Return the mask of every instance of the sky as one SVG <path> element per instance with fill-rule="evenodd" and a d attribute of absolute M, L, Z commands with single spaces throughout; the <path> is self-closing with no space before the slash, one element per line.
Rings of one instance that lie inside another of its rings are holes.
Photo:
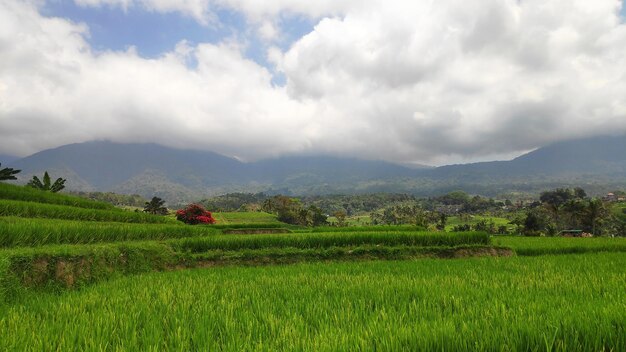
<path fill-rule="evenodd" d="M 65 144 L 97 140 L 121 142 L 154 142 L 178 148 L 209 150 L 248 161 L 290 155 L 330 155 L 436 165 L 484 160 L 508 159 L 547 144 L 570 139 L 626 133 L 626 8 L 620 0 L 264 0 L 0 0 L 0 154 L 21 156 Z"/>

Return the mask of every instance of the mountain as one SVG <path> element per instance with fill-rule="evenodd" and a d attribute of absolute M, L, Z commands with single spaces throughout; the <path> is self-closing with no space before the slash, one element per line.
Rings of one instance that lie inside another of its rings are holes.
<path fill-rule="evenodd" d="M 7 164 L 19 159 L 19 157 L 12 156 L 8 155 L 0 154 L 0 164 L 6 165 Z"/>
<path fill-rule="evenodd" d="M 509 161 L 500 161 L 476 163 L 472 164 L 443 166 L 429 171 L 428 176 L 438 178 L 463 180 L 467 182 L 488 179 L 509 182 L 513 180 L 544 179 L 565 179 L 591 177 L 616 178 L 626 178 L 626 136 L 620 137 L 600 137 L 568 141 L 553 144 L 536 150 Z"/>
<path fill-rule="evenodd" d="M 323 156 L 293 156 L 247 163 L 211 152 L 175 149 L 155 144 L 123 144 L 99 141 L 67 145 L 43 151 L 7 164 L 21 170 L 20 181 L 25 182 L 35 174 L 40 175 L 47 169 L 52 176 L 68 178 L 68 189 L 109 191 L 140 194 L 146 197 L 159 196 L 171 202 L 195 200 L 206 196 L 231 192 L 261 192 L 297 194 L 401 192 L 419 195 L 432 195 L 459 189 L 472 193 L 491 195 L 509 192 L 535 192 L 552 187 L 572 185 L 595 187 L 619 185 L 626 186 L 626 137 L 603 137 L 562 142 L 544 147 L 509 161 L 499 161 L 426 168 L 408 167 L 387 162 Z"/>
<path fill-rule="evenodd" d="M 203 196 L 238 191 L 265 191 L 278 188 L 284 193 L 293 192 L 331 192 L 337 189 L 348 189 L 357 183 L 371 180 L 413 176 L 414 170 L 386 162 L 317 156 L 311 157 L 289 157 L 246 163 L 211 152 L 175 149 L 155 144 L 122 144 L 102 141 L 66 145 L 39 152 L 28 157 L 10 163 L 11 167 L 22 169 L 19 179 L 23 182 L 47 170 L 54 177 L 62 176 L 67 179 L 68 189 L 90 191 L 111 191 L 123 193 L 137 193 L 147 197 L 160 196 L 166 199 L 187 200 L 197 199 Z"/>

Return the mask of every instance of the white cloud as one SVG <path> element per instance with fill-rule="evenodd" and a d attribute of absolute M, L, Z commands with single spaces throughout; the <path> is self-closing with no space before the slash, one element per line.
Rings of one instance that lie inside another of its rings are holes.
<path fill-rule="evenodd" d="M 24 154 L 65 143 L 102 139 L 122 141 L 154 141 L 180 147 L 210 149 L 225 153 L 256 157 L 298 150 L 306 146 L 307 124 L 316 122 L 311 117 L 315 107 L 290 100 L 282 87 L 272 87 L 270 74 L 266 69 L 242 57 L 237 46 L 202 44 L 193 48 L 182 42 L 175 51 L 155 60 L 142 59 L 132 50 L 125 52 L 92 53 L 82 37 L 86 28 L 60 19 L 47 19 L 40 16 L 33 6 L 1 3 L 0 8 L 0 21 L 2 28 L 0 36 L 0 80 L 2 87 L 0 98 L 0 148 L 3 152 Z M 197 69 L 190 69 L 186 64 L 191 55 L 197 62 Z"/>
<path fill-rule="evenodd" d="M 195 19 L 202 24 L 207 24 L 215 20 L 215 17 L 212 8 L 211 1 L 207 0 L 119 0 L 73 0 L 77 5 L 87 7 L 119 7 L 126 11 L 132 7 L 138 7 L 152 12 L 165 13 L 177 12 Z"/>
<path fill-rule="evenodd" d="M 279 35 L 276 25 L 290 13 L 319 19 L 312 32 L 296 41 L 287 52 L 271 46 L 267 57 L 287 79 L 286 87 L 273 87 L 269 70 L 244 57 L 237 43 L 190 45 L 184 42 L 158 59 L 143 59 L 133 51 L 94 53 L 83 38 L 88 32 L 87 26 L 41 16 L 34 5 L 5 0 L 0 1 L 0 152 L 23 154 L 66 143 L 100 139 L 161 142 L 173 146 L 206 149 L 250 159 L 296 152 L 341 154 L 369 158 L 440 163 L 522 152 L 556 140 L 626 131 L 626 26 L 619 23 L 619 1 L 555 0 L 324 1 L 315 2 L 222 0 L 177 2 L 161 0 L 80 0 L 84 5 L 141 6 L 150 11 L 182 11 L 195 18 L 209 18 L 215 5 L 241 11 L 258 26 L 269 41 Z"/>

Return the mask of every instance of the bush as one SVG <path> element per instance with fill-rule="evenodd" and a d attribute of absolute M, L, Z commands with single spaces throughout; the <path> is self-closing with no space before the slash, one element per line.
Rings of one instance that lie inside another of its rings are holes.
<path fill-rule="evenodd" d="M 178 210 L 176 213 L 177 220 L 181 221 L 187 224 L 193 225 L 202 223 L 205 224 L 215 224 L 216 220 L 212 216 L 211 212 L 207 211 L 201 205 L 195 204 L 189 204 L 186 208 Z"/>

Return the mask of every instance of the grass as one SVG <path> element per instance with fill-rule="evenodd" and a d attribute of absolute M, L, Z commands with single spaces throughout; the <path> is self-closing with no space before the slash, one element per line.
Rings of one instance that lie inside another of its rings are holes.
<path fill-rule="evenodd" d="M 310 260 L 392 259 L 431 256 L 447 257 L 500 254 L 489 246 L 489 236 L 483 233 L 441 234 L 397 232 L 393 233 L 329 233 L 252 235 L 219 235 L 155 241 L 102 243 L 85 245 L 54 245 L 35 247 L 20 247 L 12 249 L 0 250 L 0 254 L 6 266 L 0 276 L 1 290 L 16 289 L 23 286 L 37 289 L 77 287 L 102 280 L 118 273 L 123 274 L 165 269 L 179 266 L 190 267 L 209 262 L 213 264 L 256 264 L 283 263 Z M 10 293 L 4 299 L 13 300 L 20 294 Z"/>
<path fill-rule="evenodd" d="M 0 217 L 0 247 L 30 246 L 32 247 L 53 244 L 84 244 L 104 242 L 148 240 L 161 240 L 186 237 L 199 237 L 216 234 L 220 231 L 207 226 L 188 226 L 181 224 L 140 224 L 105 222 L 92 222 L 49 219 L 28 219 L 16 217 Z"/>
<path fill-rule="evenodd" d="M 46 192 L 33 188 L 8 184 L 0 182 L 0 199 L 24 201 L 41 203 L 62 205 L 83 208 L 93 209 L 112 210 L 116 209 L 113 205 L 106 203 L 89 200 L 74 196 L 56 193 Z"/>
<path fill-rule="evenodd" d="M 277 218 L 275 215 L 263 212 L 215 212 L 211 214 L 216 218 L 217 224 L 228 225 L 239 225 L 244 224 L 248 225 L 259 224 L 284 224 L 277 220 Z"/>
<path fill-rule="evenodd" d="M 626 238 L 556 238 L 490 237 L 484 233 L 431 233 L 412 226 L 377 226 L 301 228 L 281 223 L 268 213 L 214 213 L 219 225 L 189 227 L 170 218 L 89 205 L 97 202 L 63 203 L 75 197 L 47 194 L 36 200 L 36 193 L 0 186 L 0 248 L 0 292 L 0 350 L 299 350 L 322 351 L 349 350 L 547 350 L 551 351 L 626 350 L 626 301 L 624 295 L 626 254 L 613 252 L 626 252 Z M 402 261 L 407 259 L 507 255 L 512 252 L 504 247 L 511 247 L 521 256 L 510 258 Z M 262 232 L 288 229 L 296 233 L 242 235 L 220 233 L 230 229 L 247 229 Z M 207 270 L 190 270 L 162 273 L 149 272 L 224 265 Z M 492 220 L 499 226 L 507 219 L 474 217 L 473 221 Z M 298 263 L 313 262 L 286 266 L 242 267 L 251 265 Z M 2 197 L 2 189 L 9 190 L 12 198 Z M 584 253 L 586 254 L 550 256 L 550 254 Z M 395 260 L 391 262 L 364 261 L 376 259 Z"/>
<path fill-rule="evenodd" d="M 61 205 L 30 202 L 0 199 L 0 216 L 12 216 L 28 218 L 49 218 L 70 220 L 91 221 L 119 222 L 138 223 L 176 223 L 176 220 L 169 217 L 152 215 L 144 213 L 115 210 L 89 209 L 77 207 Z"/>
<path fill-rule="evenodd" d="M 626 303 L 624 295 L 626 256 L 619 254 L 587 254 L 563 256 L 471 259 L 447 261 L 436 260 L 315 264 L 253 268 L 231 267 L 148 274 L 118 279 L 85 289 L 58 295 L 41 294 L 20 304 L 7 307 L 0 316 L 0 350 L 168 350 L 273 351 L 299 350 L 303 351 L 402 350 L 580 351 L 625 350 L 626 343 Z"/>
<path fill-rule="evenodd" d="M 383 232 L 392 232 L 407 231 L 412 232 L 421 231 L 425 231 L 425 229 L 421 227 L 412 225 L 372 225 L 370 226 L 358 226 L 336 227 L 332 227 L 328 226 L 302 229 L 301 232 L 341 232 L 345 233 L 350 232 L 374 232 L 378 231 Z"/>
<path fill-rule="evenodd" d="M 353 246 L 368 245 L 394 246 L 401 245 L 423 247 L 471 245 L 490 245 L 490 237 L 485 233 L 466 232 L 462 233 L 397 232 L 382 233 L 378 232 L 334 232 L 330 233 L 271 234 L 247 235 L 227 235 L 198 238 L 185 238 L 172 243 L 173 247 L 178 251 L 195 253 L 218 249 L 223 250 L 233 250 L 275 248 L 293 248 L 306 249 Z"/>
<path fill-rule="evenodd" d="M 493 240 L 494 245 L 510 247 L 519 255 L 535 255 L 558 254 L 597 252 L 626 252 L 626 238 L 622 237 L 611 238 L 607 237 L 581 238 L 555 237 L 533 237 L 511 236 L 496 236 Z"/>

